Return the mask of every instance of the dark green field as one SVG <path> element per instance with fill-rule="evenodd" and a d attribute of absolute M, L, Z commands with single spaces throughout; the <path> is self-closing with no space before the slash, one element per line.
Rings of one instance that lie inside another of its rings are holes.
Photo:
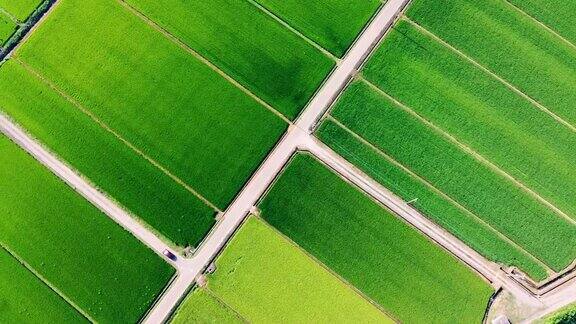
<path fill-rule="evenodd" d="M 171 0 L 160 1 L 152 0 L 126 0 L 148 17 L 157 22 L 188 45 L 290 119 L 294 119 L 307 102 L 333 66 L 334 62 L 315 48 L 271 18 L 248 1 L 228 0 L 193 1 Z"/>
<path fill-rule="evenodd" d="M 81 103 L 84 107 L 128 141 L 182 180 L 219 208 L 224 209 L 274 145 L 287 126 L 285 122 L 184 50 L 150 27 L 116 0 L 64 0 L 54 10 L 15 56 Z"/>
<path fill-rule="evenodd" d="M 424 322 L 455 322 L 472 323 L 481 321 L 492 288 L 467 267 L 392 214 L 331 172 L 309 155 L 297 155 L 289 165 L 260 205 L 264 219 L 384 308 L 401 321 L 409 323 Z"/>
<path fill-rule="evenodd" d="M 258 3 L 319 45 L 337 57 L 342 57 L 360 32 L 381 5 L 381 1 L 375 0 L 312 0 L 308 1 L 296 0 L 254 0 Z"/>
<path fill-rule="evenodd" d="M 102 128 L 70 103 L 28 72 L 15 61 L 9 60 L 0 69 L 0 108 L 39 140 L 116 200 L 175 243 L 182 246 L 193 245 L 199 242 L 213 225 L 215 212 L 182 186 L 174 181 Z"/>
<path fill-rule="evenodd" d="M 134 323 L 142 317 L 171 278 L 175 271 L 162 259 L 80 196 L 43 166 L 5 137 L 0 135 L 0 232 L 0 244 L 23 260 L 97 322 Z"/>

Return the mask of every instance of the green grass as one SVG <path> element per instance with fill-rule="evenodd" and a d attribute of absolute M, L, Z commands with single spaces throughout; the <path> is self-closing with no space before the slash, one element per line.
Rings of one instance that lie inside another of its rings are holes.
<path fill-rule="evenodd" d="M 186 298 L 179 307 L 171 321 L 171 324 L 204 323 L 244 323 L 242 319 L 232 310 L 204 289 L 200 288 L 196 288 Z"/>
<path fill-rule="evenodd" d="M 248 179 L 277 141 L 287 126 L 283 121 L 201 62 L 154 30 L 115 0 L 63 0 L 24 45 L 16 55 L 79 101 L 95 115 L 149 156 L 185 182 L 221 209 L 225 208 Z"/>
<path fill-rule="evenodd" d="M 470 0 L 439 0 L 435 1 L 417 0 L 411 6 L 407 13 L 409 17 L 479 62 L 516 86 L 521 90 L 572 124 L 576 126 L 576 110 L 573 105 L 576 100 L 576 50 L 503 1 L 497 0 L 478 1 Z"/>
<path fill-rule="evenodd" d="M 22 22 L 26 21 L 30 15 L 44 0 L 0 0 L 0 8 L 3 8 L 11 14 L 17 19 Z"/>
<path fill-rule="evenodd" d="M 153 0 L 126 0 L 132 5 L 175 35 L 181 40 L 278 110 L 290 119 L 294 119 L 311 97 L 335 63 L 316 49 L 247 1 L 227 0 L 196 1 L 174 0 L 159 1 Z"/>
<path fill-rule="evenodd" d="M 387 316 L 326 270 L 260 220 L 251 217 L 243 225 L 216 262 L 217 268 L 216 272 L 208 278 L 208 289 L 220 299 L 249 322 L 262 323 L 304 323 L 312 320 L 327 323 L 379 323 L 392 322 Z"/>
<path fill-rule="evenodd" d="M 7 251 L 0 247 L 0 322 L 7 323 L 89 323 L 86 319 L 64 300 L 8 253 Z"/>
<path fill-rule="evenodd" d="M 55 92 L 29 73 L 15 61 L 9 60 L 0 69 L 0 110 L 6 113 L 40 141 L 117 201 L 168 238 L 180 246 L 195 245 L 202 239 L 215 222 L 214 216 L 215 212 L 183 187 L 171 179 L 124 144 Z"/>
<path fill-rule="evenodd" d="M 576 25 L 572 24 L 573 18 L 573 13 L 576 12 L 576 2 L 561 0 L 507 0 L 515 6 L 536 19 L 543 23 L 569 41 L 573 44 L 576 44 Z"/>
<path fill-rule="evenodd" d="M 546 318 L 543 322 L 547 324 L 572 324 L 576 323 L 576 303 L 571 305 L 567 306 L 550 316 Z"/>
<path fill-rule="evenodd" d="M 438 224 L 449 231 L 472 248 L 492 261 L 508 266 L 516 266 L 537 281 L 547 278 L 547 272 L 540 264 L 516 247 L 497 235 L 496 231 L 491 229 L 435 191 L 397 166 L 383 158 L 375 151 L 365 146 L 355 138 L 333 122 L 325 121 L 317 133 L 321 140 L 346 159 L 358 167 L 367 174 L 400 197 L 405 201 L 410 201 L 417 198 L 411 205 Z"/>
<path fill-rule="evenodd" d="M 14 32 L 16 29 L 17 25 L 8 17 L 2 13 L 0 11 L 0 47 L 4 45 L 4 44 L 10 37 Z"/>
<path fill-rule="evenodd" d="M 0 244 L 26 262 L 33 269 L 98 322 L 130 323 L 138 321 L 162 290 L 174 273 L 173 269 L 159 257 L 66 185 L 24 151 L 2 136 L 0 140 L 0 193 Z"/>
<path fill-rule="evenodd" d="M 565 243 L 567 241 L 576 240 L 576 226 L 559 216 L 511 182 L 474 158 L 381 95 L 375 92 L 362 82 L 357 82 L 349 89 L 335 107 L 332 115 L 352 130 L 403 165 L 429 182 L 528 251 L 556 271 L 564 269 L 576 258 L 576 247 Z"/>
<path fill-rule="evenodd" d="M 573 169 L 576 164 L 576 134 L 488 75 L 433 39 L 427 36 L 405 21 L 401 21 L 388 36 L 363 70 L 363 75 L 367 79 L 423 117 L 441 128 L 535 191 L 576 220 L 576 174 Z"/>
<path fill-rule="evenodd" d="M 282 19 L 294 28 L 324 48 L 337 57 L 342 57 L 351 45 L 357 36 L 382 3 L 378 0 L 316 0 L 312 1 L 292 0 L 254 0 Z"/>
<path fill-rule="evenodd" d="M 263 218 L 345 279 L 393 314 L 400 321 L 408 323 L 479 323 L 482 319 L 486 305 L 493 289 L 470 269 L 395 216 L 340 178 L 309 155 L 296 155 L 260 205 Z"/>

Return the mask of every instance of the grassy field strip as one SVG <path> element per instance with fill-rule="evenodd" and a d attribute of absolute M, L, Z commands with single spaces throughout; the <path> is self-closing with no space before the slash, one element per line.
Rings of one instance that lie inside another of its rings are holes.
<path fill-rule="evenodd" d="M 70 298 L 48 280 L 40 273 L 37 271 L 28 263 L 9 248 L 3 245 L 0 240 L 0 250 L 6 251 L 13 259 L 18 261 L 24 268 L 32 274 L 40 281 L 45 285 L 63 300 L 71 307 L 92 323 L 97 323 L 87 312 L 78 305 Z"/>
<path fill-rule="evenodd" d="M 263 6 L 255 0 L 245 0 L 253 5 L 279 23 L 283 26 L 314 47 L 328 57 L 336 62 L 340 59 L 317 43 L 303 34 L 281 18 Z"/>
<path fill-rule="evenodd" d="M 572 124 L 576 125 L 576 112 L 573 108 L 573 104 L 576 100 L 576 51 L 570 46 L 532 20 L 516 10 L 503 0 L 488 0 L 482 3 L 470 0 L 438 0 L 433 2 L 416 0 L 412 4 L 406 14 L 410 18 L 493 71 Z"/>
<path fill-rule="evenodd" d="M 12 59 L 14 60 L 39 80 L 45 84 L 86 115 L 93 121 L 116 138 L 130 149 L 156 167 L 166 175 L 184 188 L 211 208 L 218 212 L 221 212 L 221 210 L 184 181 L 173 174 L 161 164 L 153 159 L 109 126 L 90 111 L 74 98 L 66 93 L 55 84 L 16 56 Z"/>
<path fill-rule="evenodd" d="M 409 225 L 326 167 L 309 154 L 299 154 L 294 157 L 259 206 L 264 219 L 318 259 L 377 302 L 403 322 L 476 322 L 481 319 L 488 299 L 494 290 L 478 274 Z"/>
<path fill-rule="evenodd" d="M 273 107 L 241 84 L 207 59 L 174 35 L 128 3 L 124 0 L 117 0 L 121 5 L 133 14 L 138 17 L 149 26 L 160 33 L 166 38 L 194 57 L 202 62 L 225 79 L 230 83 L 259 103 L 264 107 L 289 124 L 293 123 L 289 119 Z"/>
<path fill-rule="evenodd" d="M 519 245 L 507 236 L 493 227 L 492 225 L 480 217 L 439 189 L 427 180 L 423 178 L 402 164 L 350 129 L 334 117 L 330 115 L 326 119 L 330 121 L 351 135 L 355 139 L 375 152 L 384 159 L 403 171 L 411 177 L 425 186 L 435 193 L 443 198 L 458 209 L 479 223 L 485 228 L 494 234 L 500 239 L 507 243 L 519 251 L 524 255 L 543 268 L 550 274 L 554 274 L 557 273 L 541 260 L 529 252 L 523 247 Z M 460 236 L 459 239 L 464 240 Z"/>
<path fill-rule="evenodd" d="M 571 130 L 571 131 L 576 132 L 576 127 L 566 120 L 559 116 L 536 100 L 525 93 L 512 84 L 495 73 L 491 70 L 479 63 L 469 56 L 454 47 L 441 38 L 412 20 L 409 17 L 405 16 L 401 19 L 406 21 L 425 34 L 429 36 L 466 60 L 506 86 L 507 87 L 514 92 L 527 100 L 539 109 L 549 115 L 555 120 Z"/>
<path fill-rule="evenodd" d="M 556 36 L 563 41 L 568 45 L 576 49 L 576 45 L 574 43 L 563 36 L 551 27 L 545 23 L 541 21 L 536 17 L 530 14 L 521 8 L 520 9 L 520 5 L 529 6 L 529 1 L 522 0 L 522 3 L 512 3 L 515 1 L 507 0 L 503 0 L 515 9 L 551 33 Z M 558 3 L 554 3 L 548 2 L 552 7 L 559 8 Z M 563 10 L 555 10 L 553 15 L 558 17 L 558 14 Z M 568 10 L 565 12 L 573 13 L 576 8 L 575 6 L 572 10 Z M 570 5 L 569 2 L 563 1 L 562 4 L 565 5 Z M 571 22 L 568 23 L 571 24 Z"/>
<path fill-rule="evenodd" d="M 456 138 L 439 127 L 421 116 L 413 110 L 369 81 L 362 78 L 362 81 L 368 85 L 372 89 L 396 104 L 400 108 L 414 117 L 422 123 L 451 142 L 456 146 L 469 155 L 512 183 L 520 189 L 536 199 L 541 203 L 545 205 L 558 215 L 576 226 L 576 219 L 571 217 L 534 191 L 490 161 L 467 145 L 461 142 Z"/>
<path fill-rule="evenodd" d="M 8 251 L 0 246 L 0 296 L 0 303 L 2 311 L 0 311 L 0 322 L 7 323 L 55 323 L 59 322 L 72 323 L 87 323 L 90 318 L 84 318 L 82 314 L 44 282 Z"/>
<path fill-rule="evenodd" d="M 263 218 L 259 216 L 252 216 L 257 217 L 258 221 L 275 233 L 294 248 L 314 262 L 317 265 L 322 268 L 328 273 L 329 273 L 335 278 L 336 278 L 343 284 L 363 299 L 395 322 L 399 323 L 399 320 L 395 318 L 395 314 L 392 314 L 381 305 L 361 290 L 356 287 L 345 278 L 331 268 L 325 264 L 314 255 L 299 245 L 288 236 L 275 227 L 269 223 Z"/>

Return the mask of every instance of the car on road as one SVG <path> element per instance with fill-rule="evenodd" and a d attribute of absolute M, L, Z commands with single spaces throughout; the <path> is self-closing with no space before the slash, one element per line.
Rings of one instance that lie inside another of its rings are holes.
<path fill-rule="evenodd" d="M 163 255 L 169 259 L 173 261 L 177 261 L 177 256 L 173 253 L 167 249 L 163 251 Z"/>

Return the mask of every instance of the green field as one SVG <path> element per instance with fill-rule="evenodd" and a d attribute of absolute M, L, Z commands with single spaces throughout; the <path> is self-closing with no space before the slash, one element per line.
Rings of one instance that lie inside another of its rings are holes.
<path fill-rule="evenodd" d="M 411 203 L 412 206 L 453 234 L 468 245 L 489 259 L 508 266 L 515 266 L 521 269 L 531 277 L 538 281 L 545 279 L 548 275 L 545 268 L 536 260 L 528 254 L 499 236 L 497 231 L 484 224 L 472 215 L 463 210 L 422 181 L 411 175 L 400 167 L 385 159 L 375 151 L 369 149 L 358 140 L 333 122 L 327 120 L 321 127 L 318 134 L 324 143 L 333 148 L 336 152 L 355 165 L 371 177 L 392 191 L 405 201 L 417 200 Z"/>
<path fill-rule="evenodd" d="M 334 174 L 309 155 L 297 155 L 289 165 L 260 205 L 262 216 L 268 222 L 387 310 L 402 322 L 413 323 L 477 323 L 482 321 L 487 302 L 493 291 L 491 287 L 466 266 L 395 216 Z"/>
<path fill-rule="evenodd" d="M 312 320 L 327 323 L 380 323 L 391 322 L 387 316 L 289 242 L 270 227 L 258 219 L 250 217 L 243 225 L 216 262 L 217 268 L 216 272 L 208 277 L 207 291 L 248 322 L 265 323 L 304 323 Z"/>
<path fill-rule="evenodd" d="M 147 25 L 116 0 L 63 0 L 16 54 L 18 58 L 53 82 L 128 141 L 182 180 L 219 208 L 224 209 L 255 170 L 286 128 L 286 123 L 187 52 Z"/>
<path fill-rule="evenodd" d="M 180 246 L 195 245 L 201 240 L 213 225 L 215 212 L 183 187 L 171 179 L 89 118 L 89 117 L 28 72 L 14 60 L 8 60 L 0 69 L 0 110 L 8 114 L 18 123 L 61 158 L 68 162 L 97 186 L 162 234 Z"/>
<path fill-rule="evenodd" d="M 7 41 L 14 32 L 16 29 L 16 24 L 8 17 L 0 12 L 0 48 Z"/>
<path fill-rule="evenodd" d="M 22 260 L 60 291 L 97 322 L 117 322 L 126 323 L 138 321 L 151 305 L 175 272 L 167 263 L 81 197 L 30 156 L 5 137 L 0 136 L 0 213 L 0 244 Z"/>
<path fill-rule="evenodd" d="M 572 304 L 565 307 L 559 311 L 541 321 L 537 321 L 537 323 L 554 324 L 572 324 L 576 323 L 576 304 Z"/>
<path fill-rule="evenodd" d="M 576 240 L 576 227 L 508 180 L 480 162 L 386 98 L 370 89 L 363 81 L 353 85 L 336 105 L 332 115 L 357 134 L 456 201 L 553 269 L 560 272 L 576 258 L 576 247 L 563 242 Z M 358 164 L 362 168 L 371 168 L 370 163 Z"/>
<path fill-rule="evenodd" d="M 576 2 L 563 0 L 507 0 L 515 6 L 534 18 L 546 25 L 566 39 L 574 44 L 576 43 L 576 26 L 573 22 L 574 17 L 573 15 L 576 10 Z"/>
<path fill-rule="evenodd" d="M 0 7 L 8 12 L 21 22 L 26 21 L 29 16 L 44 0 L 0 0 Z"/>
<path fill-rule="evenodd" d="M 360 32 L 382 3 L 378 0 L 315 0 L 311 1 L 293 0 L 254 0 L 258 3 L 319 45 L 337 57 L 342 57 Z"/>
<path fill-rule="evenodd" d="M 182 303 L 172 318 L 171 323 L 176 324 L 203 323 L 225 324 L 232 323 L 240 324 L 245 322 L 236 313 L 209 292 L 201 288 L 197 288 L 188 294 L 189 295 Z"/>
<path fill-rule="evenodd" d="M 85 323 L 89 322 L 63 299 L 47 286 L 10 254 L 0 246 L 0 322 L 5 323 Z"/>
<path fill-rule="evenodd" d="M 157 22 L 200 54 L 231 76 L 290 119 L 294 119 L 308 101 L 335 63 L 315 48 L 247 1 L 227 0 L 196 1 L 166 0 L 161 2 L 154 0 L 126 0 L 148 17 Z"/>
<path fill-rule="evenodd" d="M 407 22 L 400 20 L 364 68 L 363 74 L 365 78 L 427 120 L 433 123 L 471 148 L 532 189 L 576 220 L 576 174 L 573 169 L 576 164 L 576 134 L 503 85 L 444 46 L 419 31 Z"/>
<path fill-rule="evenodd" d="M 418 0 L 412 3 L 407 13 L 410 18 L 488 68 L 573 125 L 576 125 L 576 110 L 573 105 L 576 100 L 576 50 L 526 16 L 516 10 L 504 1 L 496 0 L 479 1 L 471 0 L 438 0 L 434 1 Z"/>

